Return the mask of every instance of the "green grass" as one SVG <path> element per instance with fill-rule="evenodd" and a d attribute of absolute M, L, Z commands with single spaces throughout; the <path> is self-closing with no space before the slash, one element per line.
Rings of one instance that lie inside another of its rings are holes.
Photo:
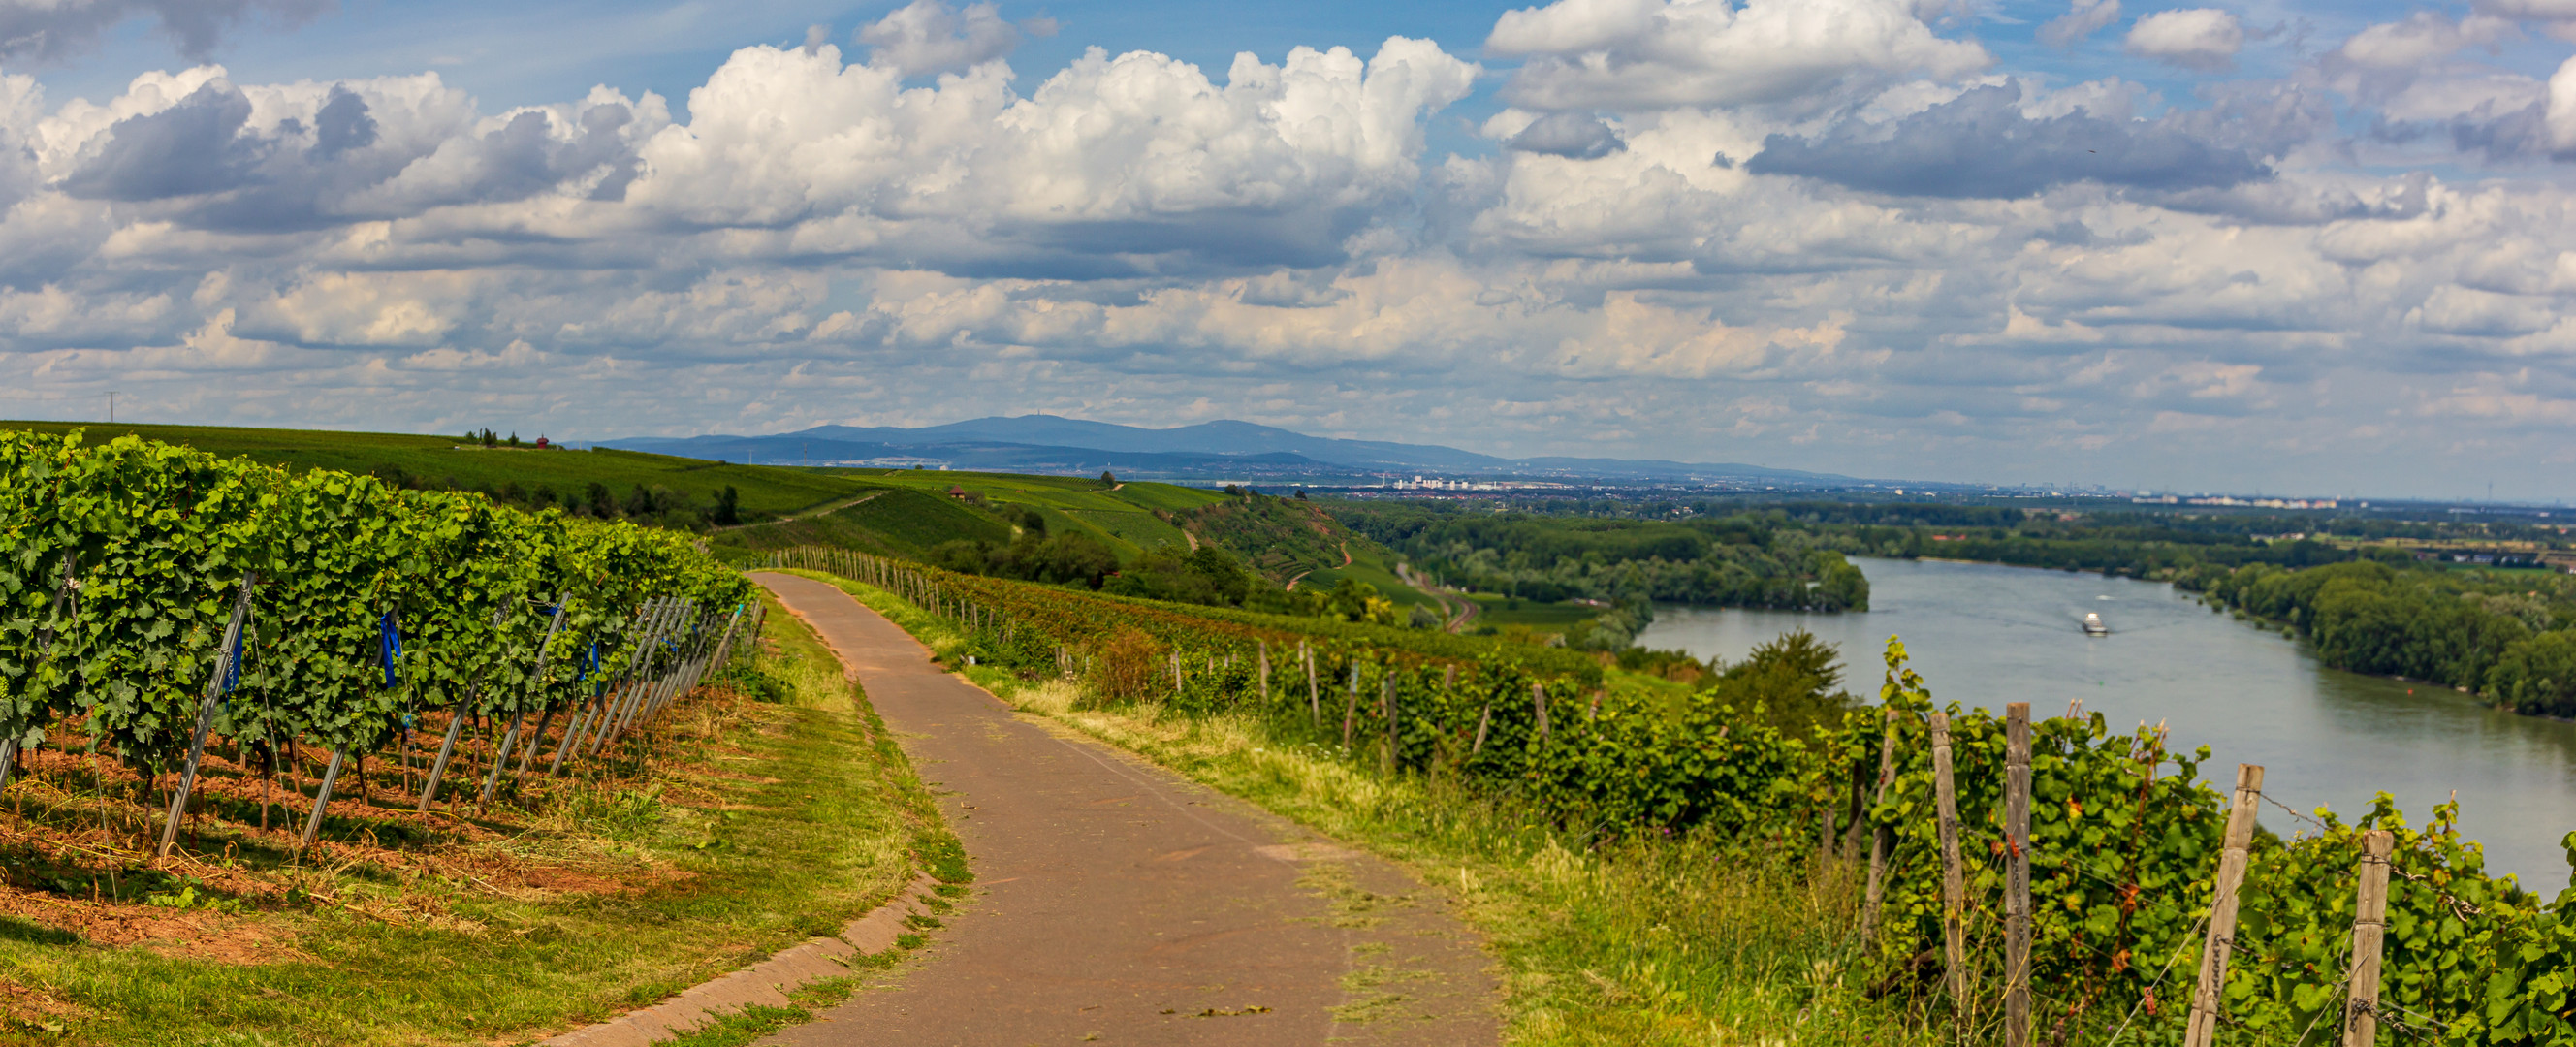
<path fill-rule="evenodd" d="M 857 492 L 884 491 L 861 504 L 811 519 L 783 521 L 722 533 L 717 544 L 762 551 L 804 544 L 833 545 L 916 560 L 940 543 L 961 538 L 1007 543 L 1015 532 L 999 513 L 1008 506 L 1036 508 L 1052 529 L 1084 532 L 1106 544 L 1125 562 L 1158 545 L 1186 546 L 1187 540 L 1179 528 L 1157 516 L 1155 510 L 1169 506 L 1189 507 L 1223 500 L 1223 496 L 1166 484 L 1134 483 L 1114 492 L 1093 479 L 1011 474 L 916 470 L 831 470 Z M 952 487 L 977 496 L 973 502 L 950 495 Z"/>
<path fill-rule="evenodd" d="M 1259 718 L 1240 714 L 1185 716 L 1153 703 L 1106 707 L 1068 681 L 1023 681 L 1003 670 L 965 669 L 971 679 L 1024 711 L 1121 748 L 1404 865 L 1485 937 L 1505 983 L 1506 1042 L 1524 1047 L 1737 1044 L 1902 1047 L 1943 1042 L 1944 1036 L 1895 1003 L 1873 1001 L 1851 970 L 1857 871 L 1850 864 L 1818 861 L 1807 847 L 1735 850 L 1700 837 L 1611 839 L 1563 829 L 1506 796 L 1428 775 L 1381 776 L 1347 754 L 1272 732 Z M 950 624 L 863 583 L 812 574 L 842 587 L 946 656 L 965 643 Z M 1613 672 L 1615 687 L 1665 690 L 1665 682 Z"/>
<path fill-rule="evenodd" d="M 568 451 L 471 447 L 455 437 L 310 430 L 39 422 L 0 422 L 0 429 L 58 433 L 81 429 L 90 443 L 130 435 L 297 469 L 325 468 L 370 474 L 391 466 L 426 482 L 466 489 L 499 488 L 512 482 L 531 490 L 544 485 L 563 497 L 578 497 L 589 482 L 600 482 L 622 499 L 634 486 L 663 486 L 709 505 L 722 487 L 735 486 L 746 519 L 774 518 L 859 494 L 862 486 L 829 471 L 750 466 L 618 450 Z"/>
<path fill-rule="evenodd" d="M 775 652 L 761 663 L 790 686 L 782 704 L 735 703 L 733 720 L 691 724 L 684 705 L 664 736 L 665 760 L 647 778 L 570 791 L 498 841 L 428 852 L 395 867 L 331 865 L 286 872 L 313 903 L 267 896 L 219 925 L 278 945 L 251 962 L 226 962 L 135 947 L 110 948 L 43 934 L 0 934 L 0 975 L 80 1008 L 66 1035 L 0 1021 L 0 1043 L 165 1044 L 382 1044 L 522 1042 L 611 1017 L 746 965 L 810 936 L 829 933 L 891 895 L 919 867 L 953 883 L 967 878 L 963 854 L 923 786 L 837 663 L 791 615 L 771 617 Z M 636 885 L 632 891 L 501 889 L 474 875 L 483 865 L 533 856 Z"/>
<path fill-rule="evenodd" d="M 1401 605 L 1427 605 L 1439 608 L 1440 602 L 1403 582 L 1394 572 L 1394 554 L 1374 544 L 1354 536 L 1347 546 L 1353 560 L 1349 566 L 1311 572 L 1299 584 L 1301 590 L 1307 587 L 1330 589 L 1345 577 L 1374 586 L 1381 595 Z"/>
<path fill-rule="evenodd" d="M 1272 497 L 1232 498 L 1180 514 L 1181 522 L 1203 541 L 1213 541 L 1237 553 L 1252 567 L 1279 584 L 1307 572 L 1340 568 L 1344 543 L 1356 543 L 1355 547 L 1373 545 L 1348 531 L 1313 503 Z"/>

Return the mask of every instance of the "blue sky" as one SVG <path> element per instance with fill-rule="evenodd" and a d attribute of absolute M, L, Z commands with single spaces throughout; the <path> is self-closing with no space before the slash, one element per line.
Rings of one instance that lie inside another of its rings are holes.
<path fill-rule="evenodd" d="M 1880 476 L 2345 494 L 2563 498 L 2576 477 L 2575 221 L 2564 164 L 2576 154 L 2576 19 L 2539 0 L 2414 5 L 2122 0 L 1563 0 L 1547 5 L 1227 4 L 401 3 L 361 0 L 0 0 L 0 388 L 4 415 L 76 418 L 118 389 L 121 417 L 445 431 L 483 425 L 583 437 L 918 423 L 1037 410 L 1158 426 L 1230 416 L 1334 435 L 1444 443 L 1480 450 L 1740 461 Z"/>

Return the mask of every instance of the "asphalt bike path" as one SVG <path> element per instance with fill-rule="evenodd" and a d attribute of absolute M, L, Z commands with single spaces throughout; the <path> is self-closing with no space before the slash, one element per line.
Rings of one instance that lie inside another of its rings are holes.
<path fill-rule="evenodd" d="M 1043 725 L 933 662 L 927 649 L 892 623 L 829 584 L 764 571 L 753 574 L 835 651 L 934 792 L 968 852 L 976 883 L 923 949 L 819 1018 L 762 1042 L 799 1047 L 1020 1047 L 1031 1044 L 1488 1045 L 1499 1042 L 1499 990 L 1477 936 L 1450 913 L 1446 899 L 1391 864 L 1347 849 L 1278 817 L 1104 745 Z"/>

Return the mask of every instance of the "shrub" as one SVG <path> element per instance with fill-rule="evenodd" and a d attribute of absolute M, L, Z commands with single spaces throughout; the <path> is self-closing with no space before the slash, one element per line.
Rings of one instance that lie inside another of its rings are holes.
<path fill-rule="evenodd" d="M 1105 696 L 1117 699 L 1138 699 L 1153 693 L 1164 650 L 1164 646 L 1143 631 L 1130 627 L 1117 631 L 1100 650 L 1094 671 L 1098 690 Z"/>

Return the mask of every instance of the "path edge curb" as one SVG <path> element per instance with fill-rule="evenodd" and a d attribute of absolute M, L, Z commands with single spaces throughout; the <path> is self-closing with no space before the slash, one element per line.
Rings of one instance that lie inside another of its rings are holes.
<path fill-rule="evenodd" d="M 645 1047 L 700 1028 L 714 1019 L 756 1005 L 783 1007 L 792 1005 L 785 993 L 818 981 L 852 974 L 843 957 L 880 953 L 895 949 L 910 917 L 929 914 L 928 899 L 938 884 L 927 872 L 918 872 L 888 901 L 845 924 L 837 937 L 818 936 L 774 954 L 764 961 L 695 986 L 650 1007 L 537 1042 L 539 1047 Z"/>

